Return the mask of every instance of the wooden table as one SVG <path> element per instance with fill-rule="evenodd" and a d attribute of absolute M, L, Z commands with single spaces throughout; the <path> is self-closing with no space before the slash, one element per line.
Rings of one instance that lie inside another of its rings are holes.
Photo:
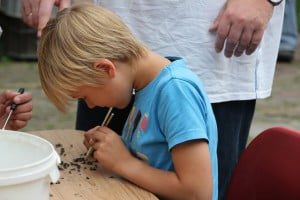
<path fill-rule="evenodd" d="M 136 200 L 155 200 L 159 199 L 151 193 L 140 188 L 131 183 L 112 174 L 102 168 L 100 164 L 96 163 L 85 163 L 79 162 L 80 166 L 80 170 L 77 162 L 74 162 L 74 159 L 83 157 L 83 153 L 86 153 L 86 149 L 82 143 L 83 141 L 83 132 L 72 130 L 50 130 L 48 131 L 36 131 L 31 133 L 46 139 L 52 143 L 60 156 L 63 163 L 68 163 L 64 165 L 66 166 L 60 165 L 61 171 L 61 176 L 59 182 L 50 186 L 50 200 Z M 64 153 L 62 149 L 62 148 L 64 148 Z"/>

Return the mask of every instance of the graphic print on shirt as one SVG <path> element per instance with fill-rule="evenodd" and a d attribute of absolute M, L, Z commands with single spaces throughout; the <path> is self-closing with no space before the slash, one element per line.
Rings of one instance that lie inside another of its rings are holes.
<path fill-rule="evenodd" d="M 136 108 L 137 107 L 133 106 L 128 117 L 128 119 L 123 129 L 123 135 L 125 136 L 123 136 L 126 141 L 128 141 L 128 137 L 130 136 L 130 132 L 132 132 L 130 130 L 132 126 L 134 117 L 136 114 Z"/>
<path fill-rule="evenodd" d="M 142 118 L 139 124 L 139 128 L 136 133 L 136 140 L 138 141 L 142 135 L 143 133 L 144 135 L 147 130 L 148 124 L 148 115 L 149 114 L 145 113 Z M 147 163 L 149 163 L 149 158 L 144 154 L 138 151 L 138 148 L 135 155 L 137 156 L 135 157 L 137 157 L 141 160 Z"/>
<path fill-rule="evenodd" d="M 148 115 L 149 114 L 145 113 L 140 121 L 139 129 L 137 130 L 136 135 L 137 141 L 141 136 L 143 132 L 144 134 L 147 130 L 148 124 Z"/>
<path fill-rule="evenodd" d="M 140 121 L 141 117 L 141 112 L 142 111 L 138 110 L 137 114 L 133 123 L 133 127 L 131 132 L 130 135 L 130 140 L 128 141 L 132 142 L 132 139 L 134 135 L 134 133 Z"/>
<path fill-rule="evenodd" d="M 124 136 L 123 138 L 128 142 L 126 143 L 130 146 L 130 150 L 134 144 L 133 145 L 132 141 L 134 134 L 135 130 L 137 127 L 141 118 L 141 112 L 142 111 L 138 110 L 134 105 L 130 113 L 127 121 L 124 127 L 124 128 L 123 132 Z"/>
<path fill-rule="evenodd" d="M 143 161 L 148 162 L 148 157 L 144 154 L 142 153 L 142 149 L 140 149 L 138 145 L 141 135 L 146 132 L 148 125 L 148 114 L 142 114 L 140 110 L 138 110 L 134 105 L 129 115 L 128 120 L 124 128 L 124 138 L 126 141 L 129 148 L 129 149 L 133 155 Z"/>
<path fill-rule="evenodd" d="M 146 132 L 148 125 L 148 115 L 149 114 L 145 113 L 140 124 L 140 129 L 144 132 Z"/>

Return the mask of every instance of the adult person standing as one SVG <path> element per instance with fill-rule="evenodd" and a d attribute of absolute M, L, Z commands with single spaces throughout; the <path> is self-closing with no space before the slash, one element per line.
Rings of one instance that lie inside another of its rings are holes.
<path fill-rule="evenodd" d="M 244 149 L 246 144 L 252 119 L 254 113 L 256 100 L 270 96 L 280 38 L 283 17 L 284 5 L 281 0 L 193 0 L 189 1 L 169 0 L 136 1 L 132 0 L 100 0 L 96 2 L 111 10 L 120 16 L 137 36 L 153 50 L 165 56 L 172 55 L 184 57 L 204 83 L 213 107 L 218 126 L 219 192 L 219 199 L 224 199 L 227 185 L 240 154 Z M 49 18 L 50 14 L 45 14 L 46 8 L 50 8 L 54 2 L 63 4 L 70 1 L 37 0 L 40 9 L 30 10 L 33 0 L 23 0 L 23 10 L 25 18 L 29 25 L 42 29 L 45 25 L 45 15 Z M 83 110 L 88 110 L 79 104 L 77 123 Z M 84 121 L 91 121 L 88 117 L 84 115 Z"/>

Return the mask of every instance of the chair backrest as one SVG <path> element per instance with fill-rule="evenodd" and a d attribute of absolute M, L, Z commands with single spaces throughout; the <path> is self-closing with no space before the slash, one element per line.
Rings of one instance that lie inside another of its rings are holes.
<path fill-rule="evenodd" d="M 300 200 L 300 132 L 282 127 L 275 127 L 266 130 L 259 135 L 253 140 L 242 154 L 234 171 L 227 191 L 227 200 L 289 200 Z"/>

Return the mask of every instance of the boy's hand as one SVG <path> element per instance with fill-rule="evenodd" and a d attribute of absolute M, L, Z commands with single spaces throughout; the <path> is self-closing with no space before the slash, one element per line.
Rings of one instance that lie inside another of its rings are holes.
<path fill-rule="evenodd" d="M 2 93 L 0 93 L 0 124 L 0 128 L 2 128 L 5 122 L 7 115 L 10 111 L 10 107 L 9 105 L 13 102 L 17 104 L 18 105 L 16 109 L 12 114 L 10 119 L 6 127 L 6 129 L 17 130 L 22 128 L 26 126 L 27 122 L 32 118 L 32 95 L 26 92 L 24 94 L 20 94 L 17 92 L 10 91 L 6 91 Z"/>
<path fill-rule="evenodd" d="M 95 150 L 95 151 L 93 155 L 96 160 L 105 168 L 110 170 L 113 172 L 118 174 L 118 168 L 116 167 L 120 166 L 126 162 L 133 158 L 133 157 L 128 150 L 121 139 L 120 136 L 110 129 L 106 127 L 102 127 L 98 126 L 88 131 L 85 135 L 85 141 L 84 143 L 87 147 L 92 146 Z"/>
<path fill-rule="evenodd" d="M 88 150 L 92 145 L 91 143 L 93 142 L 92 135 L 99 127 L 100 129 L 100 126 L 97 126 L 87 131 L 84 135 L 84 139 L 83 143 Z"/>

